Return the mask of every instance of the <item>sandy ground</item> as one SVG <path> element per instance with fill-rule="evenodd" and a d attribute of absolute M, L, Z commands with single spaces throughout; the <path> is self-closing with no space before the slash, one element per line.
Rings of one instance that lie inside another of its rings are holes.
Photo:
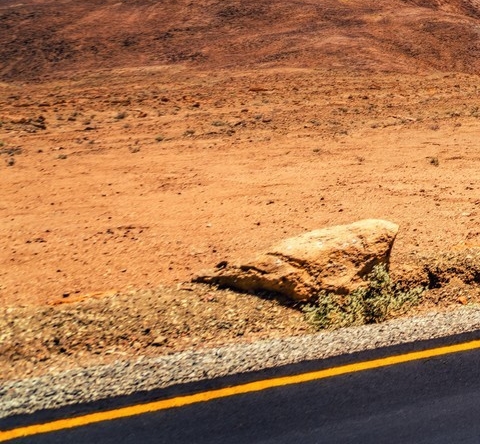
<path fill-rule="evenodd" d="M 441 251 L 480 244 L 477 216 L 479 206 L 478 77 L 461 74 L 400 75 L 313 69 L 224 70 L 204 71 L 178 67 L 159 67 L 73 74 L 67 79 L 35 83 L 4 83 L 0 85 L 1 154 L 0 242 L 0 299 L 3 306 L 55 303 L 130 289 L 145 289 L 187 281 L 200 270 L 226 259 L 233 260 L 252 254 L 285 237 L 322 227 L 367 218 L 385 218 L 401 225 L 392 261 L 416 251 Z"/>

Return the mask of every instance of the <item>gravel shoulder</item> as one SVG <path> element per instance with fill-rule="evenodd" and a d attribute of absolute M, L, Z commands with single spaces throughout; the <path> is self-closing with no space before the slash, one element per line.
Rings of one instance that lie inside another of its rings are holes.
<path fill-rule="evenodd" d="M 120 360 L 104 365 L 73 369 L 55 374 L 21 380 L 3 382 L 0 391 L 0 417 L 4 417 L 108 398 L 113 396 L 126 395 L 141 391 L 162 388 L 176 384 L 264 369 L 308 360 L 319 359 L 410 342 L 439 338 L 480 329 L 480 307 L 472 305 L 451 312 L 431 313 L 424 316 L 392 320 L 382 324 L 346 328 L 337 331 L 258 341 L 248 344 L 232 344 L 221 347 L 199 350 L 188 350 L 178 353 L 151 358 L 145 357 L 130 361 Z"/>

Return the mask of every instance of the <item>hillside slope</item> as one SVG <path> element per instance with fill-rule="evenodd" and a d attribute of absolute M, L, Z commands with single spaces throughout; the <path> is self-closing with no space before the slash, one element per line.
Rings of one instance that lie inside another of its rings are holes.
<path fill-rule="evenodd" d="M 314 67 L 335 67 L 410 72 L 434 69 L 450 71 L 477 72 L 480 67 L 480 2 L 476 0 L 386 0 L 381 2 L 369 0 L 300 0 L 289 2 L 281 0 L 162 0 L 136 0 L 128 1 L 106 0 L 64 1 L 31 0 L 21 3 L 11 0 L 4 0 L 0 5 L 0 77 L 4 79 L 33 78 L 64 71 L 147 65 L 187 63 L 206 68 L 267 66 Z"/>

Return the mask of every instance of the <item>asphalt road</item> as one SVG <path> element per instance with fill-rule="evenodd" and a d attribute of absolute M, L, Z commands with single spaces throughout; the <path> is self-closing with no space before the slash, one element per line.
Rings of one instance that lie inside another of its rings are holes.
<path fill-rule="evenodd" d="M 82 407 L 82 414 L 102 410 L 114 411 L 133 404 L 180 397 L 193 393 L 210 393 L 218 388 L 234 386 L 260 380 L 266 387 L 258 390 L 178 407 L 162 408 L 157 411 L 29 436 L 8 441 L 12 443 L 106 443 L 222 443 L 384 443 L 480 443 L 480 349 L 475 346 L 470 350 L 417 359 L 391 365 L 382 361 L 382 366 L 367 369 L 361 368 L 334 376 L 327 375 L 307 382 L 295 382 L 290 376 L 350 365 L 379 359 L 379 355 L 362 354 L 315 362 L 308 362 L 252 375 L 241 375 L 216 381 L 207 381 L 130 398 L 111 400 Z M 62 417 L 75 417 L 80 411 L 40 413 L 34 417 L 14 418 L 0 429 L 12 428 Z M 402 355 L 400 349 L 383 350 L 381 358 Z M 288 384 L 268 388 L 269 382 L 287 376 Z"/>

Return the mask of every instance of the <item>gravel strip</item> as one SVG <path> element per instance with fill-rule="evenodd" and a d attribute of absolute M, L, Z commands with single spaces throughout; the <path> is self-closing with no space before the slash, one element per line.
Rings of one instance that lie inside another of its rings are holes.
<path fill-rule="evenodd" d="M 0 418 L 54 408 L 147 390 L 162 388 L 177 384 L 265 369 L 307 360 L 318 359 L 416 341 L 433 339 L 480 329 L 480 306 L 467 306 L 450 313 L 433 313 L 421 317 L 397 319 L 381 324 L 346 328 L 335 331 L 281 339 L 260 341 L 252 344 L 230 345 L 214 349 L 192 350 L 171 355 L 128 362 L 118 362 L 108 365 L 71 370 L 60 374 L 7 382 L 0 388 Z"/>

